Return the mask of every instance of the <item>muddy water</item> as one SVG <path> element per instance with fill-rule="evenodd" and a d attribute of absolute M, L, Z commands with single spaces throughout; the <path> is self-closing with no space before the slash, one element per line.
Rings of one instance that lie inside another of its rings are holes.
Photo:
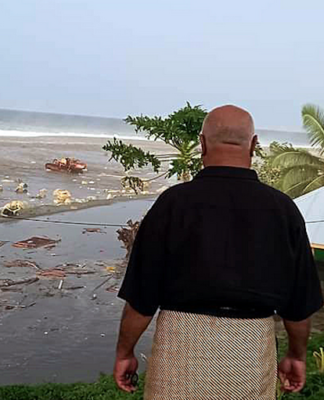
<path fill-rule="evenodd" d="M 93 289 L 106 278 L 106 271 L 100 270 L 96 274 L 80 277 L 72 276 L 66 279 L 64 285 L 69 286 L 82 285 L 83 289 L 72 291 L 57 291 L 58 280 L 35 284 L 27 286 L 20 293 L 0 293 L 0 302 L 29 305 L 35 303 L 32 307 L 24 309 L 4 310 L 0 311 L 0 384 L 59 382 L 92 381 L 96 379 L 100 372 L 111 373 L 113 368 L 115 343 L 123 302 L 116 297 L 116 293 L 111 293 L 102 288 L 96 291 L 97 297 L 93 299 Z M 29 259 L 37 262 L 40 267 L 46 269 L 62 263 L 85 260 L 89 263 L 100 260 L 117 259 L 125 254 L 116 236 L 116 228 L 103 228 L 103 233 L 83 233 L 85 225 L 62 225 L 57 223 L 21 221 L 0 225 L 0 240 L 16 241 L 26 239 L 35 235 L 44 235 L 62 240 L 54 249 L 23 250 L 11 247 L 9 243 L 0 248 L 0 278 L 21 279 L 36 273 L 24 268 L 3 268 L 3 261 L 17 259 Z M 57 215 L 43 219 L 47 221 L 61 221 L 124 224 L 129 218 L 138 219 L 151 207 L 152 202 L 142 200 Z M 150 328 L 144 335 L 137 347 L 137 354 L 149 352 L 154 324 Z M 140 360 L 140 369 L 145 369 L 145 362 Z"/>

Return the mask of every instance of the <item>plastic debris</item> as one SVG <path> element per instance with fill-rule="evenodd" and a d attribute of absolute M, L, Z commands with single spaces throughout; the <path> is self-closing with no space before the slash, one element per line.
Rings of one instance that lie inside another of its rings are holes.
<path fill-rule="evenodd" d="M 37 195 L 36 196 L 37 199 L 42 199 L 46 197 L 47 193 L 47 189 L 41 189 Z"/>
<path fill-rule="evenodd" d="M 56 240 L 45 237 L 30 237 L 32 238 L 26 240 L 17 242 L 11 245 L 14 247 L 19 248 L 36 248 L 50 246 L 56 245 L 61 240 Z"/>
<path fill-rule="evenodd" d="M 1 210 L 1 216 L 5 217 L 8 216 L 14 216 L 19 215 L 19 212 L 27 207 L 27 203 L 26 202 L 18 201 L 11 201 L 11 202 L 6 204 Z"/>
<path fill-rule="evenodd" d="M 23 182 L 19 183 L 19 184 L 15 190 L 15 192 L 20 194 L 25 193 L 27 193 L 28 187 L 28 185 L 26 183 Z"/>
<path fill-rule="evenodd" d="M 54 203 L 59 204 L 67 204 L 65 205 L 71 204 L 71 197 L 72 199 L 71 193 L 67 190 L 56 189 L 53 193 L 54 199 Z"/>
<path fill-rule="evenodd" d="M 64 281 L 62 280 L 61 280 L 58 287 L 58 290 L 61 290 L 63 286 Z"/>
<path fill-rule="evenodd" d="M 106 271 L 111 272 L 115 272 L 116 271 L 116 267 L 115 267 L 110 266 L 106 268 Z"/>

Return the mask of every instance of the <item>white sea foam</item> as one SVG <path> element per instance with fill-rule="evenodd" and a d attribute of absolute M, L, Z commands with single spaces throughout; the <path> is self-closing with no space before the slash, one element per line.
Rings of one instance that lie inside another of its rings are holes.
<path fill-rule="evenodd" d="M 114 138 L 128 140 L 141 140 L 139 141 L 154 140 L 152 139 L 148 139 L 141 135 L 135 135 L 133 136 L 129 135 L 125 135 L 110 133 L 105 134 L 97 133 L 84 133 L 80 132 L 76 133 L 70 132 L 37 132 L 29 131 L 7 130 L 0 130 L 0 137 L 8 137 L 31 138 L 36 138 L 49 137 L 53 138 L 60 137 L 85 138 L 99 138 L 108 139 Z"/>
<path fill-rule="evenodd" d="M 150 141 L 154 141 L 154 139 L 148 139 L 142 134 L 126 135 L 118 133 L 95 133 L 73 132 L 42 132 L 36 131 L 4 130 L 0 130 L 0 137 L 25 138 L 50 138 L 54 139 L 63 138 L 91 138 L 112 139 L 114 138 L 122 140 Z M 286 142 L 291 143 L 298 148 L 312 148 L 307 139 L 306 135 L 302 138 L 300 137 L 301 133 L 298 133 L 299 138 L 294 138 L 295 133 L 278 131 L 268 131 L 264 130 L 259 136 L 260 144 L 265 147 L 269 146 L 271 142 L 275 141 L 283 143 Z M 161 138 L 156 140 L 160 142 Z"/>

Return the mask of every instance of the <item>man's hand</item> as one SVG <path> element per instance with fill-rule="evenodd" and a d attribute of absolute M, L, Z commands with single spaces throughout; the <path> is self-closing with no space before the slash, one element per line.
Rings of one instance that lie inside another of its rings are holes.
<path fill-rule="evenodd" d="M 278 372 L 281 383 L 281 390 L 284 392 L 298 392 L 304 387 L 306 380 L 306 361 L 292 357 L 292 356 L 287 355 L 280 363 L 278 368 Z"/>
<path fill-rule="evenodd" d="M 134 355 L 133 355 L 128 358 L 116 358 L 114 370 L 114 378 L 117 385 L 120 389 L 130 393 L 135 392 L 136 388 L 132 383 L 132 376 L 136 373 L 138 366 L 138 361 Z"/>
<path fill-rule="evenodd" d="M 128 392 L 132 392 L 136 389 L 132 382 L 132 376 L 135 374 L 138 367 L 138 362 L 134 355 L 134 348 L 140 337 L 147 327 L 152 319 L 152 316 L 148 317 L 141 314 L 131 307 L 130 304 L 126 303 L 123 312 L 116 352 L 116 358 L 114 372 L 114 376 L 116 383 L 119 388 Z"/>

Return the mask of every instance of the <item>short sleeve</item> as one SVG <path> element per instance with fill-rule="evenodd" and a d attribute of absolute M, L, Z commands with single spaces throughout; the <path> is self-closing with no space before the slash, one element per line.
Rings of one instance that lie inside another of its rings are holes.
<path fill-rule="evenodd" d="M 128 302 L 136 311 L 145 316 L 153 316 L 157 310 L 160 304 L 161 282 L 163 274 L 163 269 L 165 265 L 165 236 L 164 232 L 166 213 L 165 215 L 163 201 L 160 197 L 144 218 L 135 239 L 125 276 L 120 290 L 117 296 Z"/>
<path fill-rule="evenodd" d="M 299 230 L 296 242 L 295 266 L 295 275 L 292 290 L 285 310 L 277 313 L 284 319 L 292 321 L 301 321 L 309 317 L 323 307 L 323 299 L 320 281 L 317 268 L 314 259 L 305 226 L 304 224 Z"/>

